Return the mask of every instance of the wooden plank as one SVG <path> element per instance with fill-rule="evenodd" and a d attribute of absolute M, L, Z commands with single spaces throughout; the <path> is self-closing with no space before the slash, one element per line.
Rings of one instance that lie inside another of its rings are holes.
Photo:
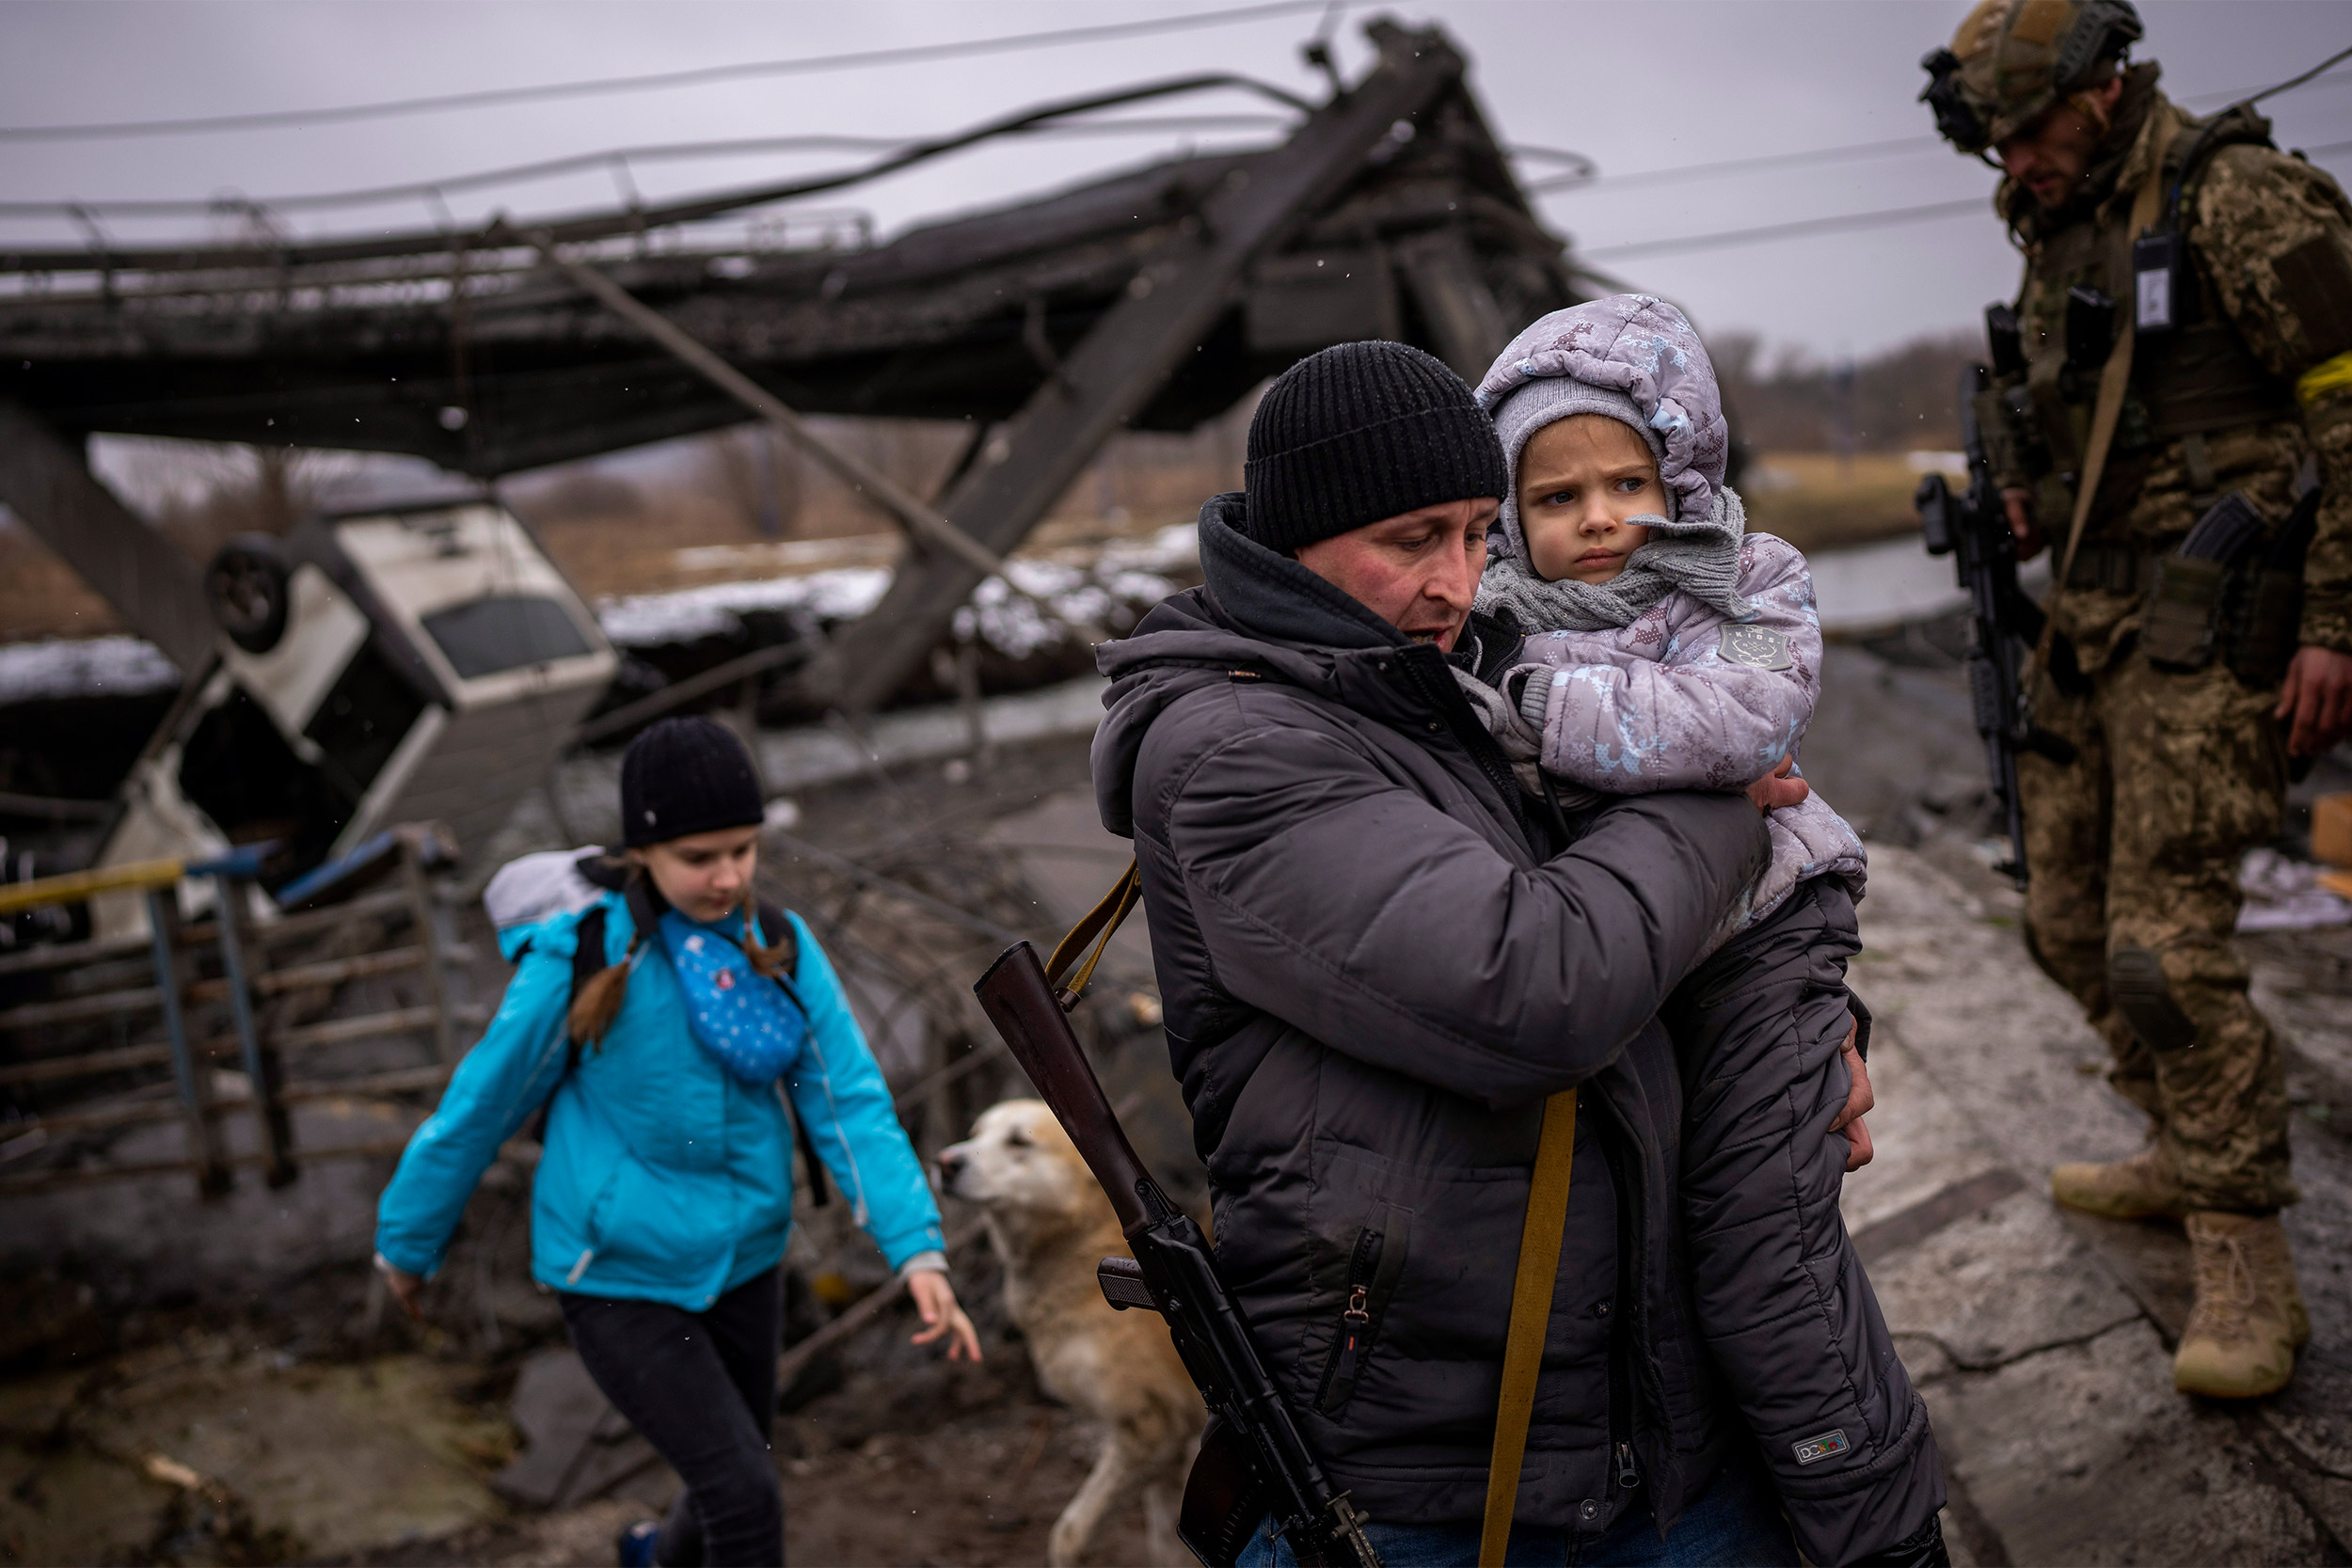
<path fill-rule="evenodd" d="M 265 926 L 255 925 L 246 934 L 249 941 L 258 946 L 267 946 L 331 930 L 342 924 L 406 908 L 406 898 L 403 892 L 397 889 L 369 895 L 345 903 L 285 916 Z M 217 940 L 217 927 L 209 920 L 185 927 L 185 937 L 192 942 L 211 942 Z"/>
<path fill-rule="evenodd" d="M 290 1103 L 337 1098 L 359 1099 L 404 1094 L 439 1086 L 447 1082 L 453 1069 L 449 1066 L 437 1065 L 392 1071 L 341 1081 L 326 1080 L 288 1084 L 279 1089 L 278 1100 Z M 300 1151 L 304 1159 L 312 1158 L 307 1149 Z"/>
<path fill-rule="evenodd" d="M 192 1174 L 200 1170 L 198 1162 L 183 1159 L 37 1173 L 0 1179 L 0 1200 L 75 1187 L 148 1178 Z M 406 1148 L 406 1137 L 301 1150 L 304 1162 L 349 1159 L 398 1157 Z M 232 1166 L 252 1167 L 266 1164 L 268 1156 L 258 1152 L 234 1155 L 227 1163 Z"/>
<path fill-rule="evenodd" d="M 0 958 L 0 976 L 100 962 L 146 952 L 150 941 L 143 935 L 38 947 Z"/>
<path fill-rule="evenodd" d="M 436 1021 L 432 1007 L 417 1006 L 378 1013 L 329 1020 L 323 1022 L 277 1032 L 270 1040 L 277 1049 L 290 1052 L 406 1033 L 431 1030 Z"/>
<path fill-rule="evenodd" d="M 90 1075 L 166 1064 L 172 1059 L 168 1044 L 154 1044 L 51 1057 L 0 1066 L 0 1084 L 27 1083 Z"/>
<path fill-rule="evenodd" d="M 430 1007 L 419 1006 L 330 1020 L 320 1023 L 278 1031 L 264 1037 L 264 1043 L 276 1049 L 289 1052 L 411 1032 L 423 1033 L 434 1027 L 435 1016 Z M 490 1009 L 480 1004 L 457 1004 L 449 1009 L 453 1024 L 476 1025 L 486 1022 Z M 233 1059 L 240 1047 L 234 1036 L 215 1036 L 203 1043 L 201 1050 L 223 1059 Z"/>
<path fill-rule="evenodd" d="M 0 1030 L 19 1030 L 150 1010 L 161 1006 L 161 991 L 152 985 L 56 1002 L 29 1005 L 0 1012 Z M 200 995 L 202 987 L 194 989 Z"/>
<path fill-rule="evenodd" d="M 417 967 L 423 960 L 424 949 L 420 946 L 404 946 L 342 959 L 328 960 L 264 974 L 254 980 L 252 990 L 258 995 L 276 995 L 296 990 L 329 988 L 355 979 L 394 973 Z M 226 1000 L 230 992 L 226 978 L 200 982 L 189 989 L 192 999 L 208 1001 Z M 0 1023 L 5 1023 L 8 1015 L 0 1015 Z"/>
<path fill-rule="evenodd" d="M 179 1120 L 186 1114 L 183 1104 L 175 1101 L 148 1101 L 48 1114 L 9 1124 L 11 1130 L 30 1131 L 37 1129 L 52 1132 L 143 1125 Z"/>

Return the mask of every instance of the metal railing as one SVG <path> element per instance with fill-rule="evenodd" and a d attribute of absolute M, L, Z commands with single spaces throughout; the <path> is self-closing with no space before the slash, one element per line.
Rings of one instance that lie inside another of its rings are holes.
<path fill-rule="evenodd" d="M 294 1107 L 314 1101 L 437 1096 L 460 1054 L 458 1029 L 482 1022 L 484 1009 L 452 1003 L 444 967 L 472 955 L 438 934 L 428 875 L 438 847 L 429 831 L 406 827 L 380 836 L 331 870 L 304 879 L 295 910 L 263 921 L 253 917 L 258 854 L 250 849 L 200 863 L 161 861 L 0 886 L 0 915 L 125 892 L 144 897 L 148 932 L 0 955 L 0 992 L 47 991 L 40 999 L 0 1003 L 0 1096 L 17 1114 L 0 1122 L 0 1162 L 10 1163 L 90 1135 L 178 1122 L 184 1133 L 177 1158 L 83 1160 L 8 1175 L 0 1166 L 0 1198 L 103 1181 L 187 1174 L 207 1197 L 230 1190 L 238 1167 L 259 1167 L 272 1187 L 295 1180 L 302 1162 L 394 1155 L 405 1138 L 297 1148 Z M 402 1037 L 422 1043 L 422 1063 L 340 1071 L 318 1061 L 331 1048 Z M 358 1012 L 338 1005 L 352 983 L 382 980 L 373 990 L 413 993 Z M 211 912 L 197 921 L 183 917 L 182 888 L 188 881 L 210 883 Z M 251 1117 L 250 1140 L 232 1140 L 229 1130 L 237 1117 Z M 223 1093 L 222 1069 L 242 1080 L 241 1092 Z"/>

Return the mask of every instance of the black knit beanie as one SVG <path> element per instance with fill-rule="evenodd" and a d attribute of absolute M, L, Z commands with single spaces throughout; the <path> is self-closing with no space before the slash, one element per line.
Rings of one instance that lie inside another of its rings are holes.
<path fill-rule="evenodd" d="M 716 830 L 761 825 L 763 818 L 763 798 L 751 758 L 739 737 L 708 717 L 663 719 L 639 734 L 628 745 L 620 767 L 624 845 L 635 848 Z"/>
<path fill-rule="evenodd" d="M 1424 506 L 1472 499 L 1502 499 L 1508 491 L 1508 473 L 1494 428 L 1468 386 L 1440 360 L 1407 344 L 1360 341 L 1328 348 L 1298 362 L 1271 384 L 1250 421 L 1245 471 L 1248 535 L 1268 548 L 1283 552 Z"/>

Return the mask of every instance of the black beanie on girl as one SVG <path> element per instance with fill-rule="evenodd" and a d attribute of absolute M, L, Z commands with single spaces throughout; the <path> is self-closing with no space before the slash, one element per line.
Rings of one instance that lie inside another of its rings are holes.
<path fill-rule="evenodd" d="M 1507 496 L 1510 479 L 1494 426 L 1468 386 L 1440 360 L 1407 344 L 1361 341 L 1334 346 L 1300 361 L 1275 380 L 1260 402 L 1248 431 L 1245 533 L 1269 549 L 1282 552 L 1430 505 Z"/>
<path fill-rule="evenodd" d="M 634 848 L 717 830 L 759 826 L 764 818 L 764 800 L 751 756 L 739 737 L 721 724 L 704 716 L 663 719 L 639 734 L 628 745 L 620 768 L 624 846 Z"/>

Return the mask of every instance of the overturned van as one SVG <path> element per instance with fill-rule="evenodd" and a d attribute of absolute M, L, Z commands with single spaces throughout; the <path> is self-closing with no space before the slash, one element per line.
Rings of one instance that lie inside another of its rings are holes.
<path fill-rule="evenodd" d="M 274 889 L 398 821 L 438 821 L 463 849 L 479 849 L 525 793 L 538 785 L 575 729 L 611 682 L 618 661 L 592 614 L 522 524 L 497 501 L 474 496 L 314 515 L 280 540 L 250 535 L 225 546 L 206 572 L 205 589 L 222 630 L 213 666 L 188 688 L 125 782 L 122 810 L 97 860 L 100 864 L 216 852 L 231 845 L 276 840 L 262 883 Z M 94 910 L 102 933 L 137 923 L 135 909 L 106 910 Z"/>

